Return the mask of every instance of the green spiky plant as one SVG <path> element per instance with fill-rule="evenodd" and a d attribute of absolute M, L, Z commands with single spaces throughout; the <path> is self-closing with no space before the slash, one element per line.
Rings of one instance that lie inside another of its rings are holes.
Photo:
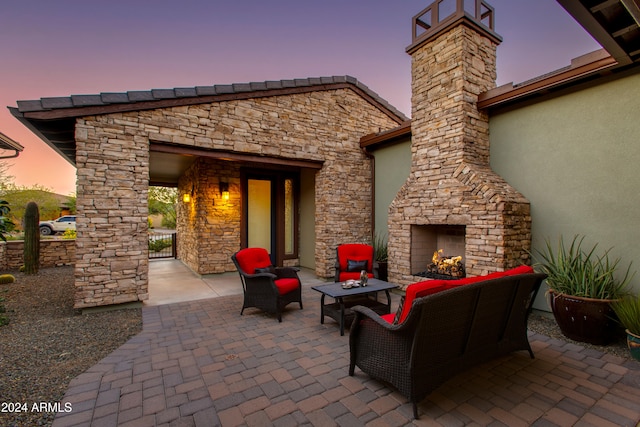
<path fill-rule="evenodd" d="M 633 334 L 640 337 L 640 296 L 628 296 L 618 301 L 612 303 L 612 307 L 622 325 Z"/>
<path fill-rule="evenodd" d="M 381 262 L 388 262 L 388 248 L 385 236 L 376 233 L 374 237 L 373 245 L 374 249 L 374 260 Z"/>
<path fill-rule="evenodd" d="M 615 275 L 621 259 L 610 260 L 609 256 L 610 248 L 600 255 L 596 254 L 597 244 L 588 249 L 583 249 L 584 236 L 575 235 L 569 246 L 565 245 L 563 237 L 559 238 L 558 245 L 555 249 L 547 238 L 545 250 L 535 250 L 533 255 L 539 262 L 535 263 L 540 270 L 548 275 L 547 282 L 553 291 L 560 294 L 596 299 L 613 300 L 623 297 L 627 292 L 628 286 L 634 275 L 630 272 L 631 262 L 622 277 L 618 278 Z"/>
<path fill-rule="evenodd" d="M 37 274 L 39 269 L 40 247 L 39 218 L 39 212 L 38 205 L 34 202 L 29 202 L 26 207 L 24 217 L 24 274 Z"/>

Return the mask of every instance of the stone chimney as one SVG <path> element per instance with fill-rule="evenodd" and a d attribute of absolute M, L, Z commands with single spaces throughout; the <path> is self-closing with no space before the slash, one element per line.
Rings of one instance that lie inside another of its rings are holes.
<path fill-rule="evenodd" d="M 496 76 L 496 49 L 502 38 L 494 32 L 494 10 L 483 0 L 437 0 L 413 18 L 413 43 L 406 49 L 412 58 L 412 163 L 410 176 L 389 208 L 389 280 L 406 285 L 423 279 L 415 275 L 426 268 L 435 250 L 442 249 L 449 256 L 462 255 L 467 276 L 473 276 L 507 269 L 528 262 L 531 237 L 530 226 L 530 210 L 528 201 L 489 167 L 489 134 L 488 115 L 477 108 L 478 95 L 494 87 Z M 472 2 L 472 10 L 464 10 Z"/>

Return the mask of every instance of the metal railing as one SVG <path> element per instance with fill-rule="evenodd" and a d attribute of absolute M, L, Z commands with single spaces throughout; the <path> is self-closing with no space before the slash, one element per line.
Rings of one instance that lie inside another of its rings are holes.
<path fill-rule="evenodd" d="M 166 258 L 176 258 L 177 254 L 176 247 L 177 238 L 176 233 L 154 233 L 149 235 L 149 259 Z"/>

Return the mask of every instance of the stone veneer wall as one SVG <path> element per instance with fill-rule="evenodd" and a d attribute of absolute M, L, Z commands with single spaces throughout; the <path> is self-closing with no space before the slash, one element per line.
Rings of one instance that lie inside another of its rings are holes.
<path fill-rule="evenodd" d="M 530 215 L 528 201 L 489 168 L 488 116 L 477 110 L 476 103 L 478 94 L 494 86 L 496 74 L 495 63 L 496 42 L 466 25 L 460 24 L 433 37 L 412 50 L 412 164 L 410 176 L 390 206 L 389 217 L 389 272 L 391 280 L 403 284 L 414 282 L 419 279 L 411 275 L 411 225 L 466 225 L 465 250 L 465 268 L 468 275 L 478 275 L 515 266 L 527 261 L 530 244 Z"/>
<path fill-rule="evenodd" d="M 178 221 L 176 230 L 179 237 L 177 250 L 179 258 L 193 270 L 200 274 L 222 273 L 236 270 L 229 256 L 239 249 L 241 220 L 240 175 L 240 164 L 205 158 L 199 158 L 186 172 L 179 182 L 180 194 L 194 190 L 194 195 L 189 203 L 180 203 L 178 207 Z M 229 184 L 230 196 L 229 200 L 222 200 L 219 187 L 221 180 Z"/>
<path fill-rule="evenodd" d="M 67 239 L 63 240 L 59 239 L 44 239 L 40 241 L 40 268 L 67 266 L 75 264 L 76 243 L 75 240 Z M 24 241 L 8 241 L 6 242 L 0 242 L 0 271 L 5 270 L 18 270 L 24 263 Z"/>
<path fill-rule="evenodd" d="M 358 146 L 361 135 L 395 127 L 398 123 L 348 88 L 307 93 L 113 114 L 78 119 L 76 126 L 78 192 L 77 197 L 78 219 L 77 223 L 76 308 L 147 299 L 148 276 L 147 203 L 149 172 L 149 141 L 186 146 L 288 158 L 324 161 L 323 167 L 316 175 L 315 251 L 316 273 L 324 277 L 332 277 L 336 246 L 341 243 L 368 240 L 371 234 L 371 171 L 369 162 Z M 200 159 L 180 181 L 180 192 L 195 190 L 194 205 L 180 208 L 178 255 L 197 272 L 234 271 L 229 257 L 240 248 L 239 222 L 239 175 L 237 165 L 214 163 Z M 220 176 L 225 176 L 230 184 L 231 198 L 226 208 L 217 204 L 217 184 Z"/>

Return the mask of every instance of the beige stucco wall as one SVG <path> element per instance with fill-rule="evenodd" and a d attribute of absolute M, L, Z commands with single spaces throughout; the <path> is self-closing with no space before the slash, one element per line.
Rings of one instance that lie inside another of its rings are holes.
<path fill-rule="evenodd" d="M 546 237 L 555 242 L 561 234 L 568 240 L 576 234 L 587 236 L 585 241 L 589 246 L 598 243 L 602 250 L 613 247 L 611 254 L 615 257 L 621 257 L 624 266 L 633 261 L 635 270 L 640 269 L 640 185 L 640 121 L 638 117 L 638 101 L 640 97 L 640 74 L 639 74 L 492 116 L 490 122 L 492 168 L 529 199 L 531 204 L 533 248 L 542 248 Z M 633 286 L 640 294 L 640 275 L 636 275 Z M 547 308 L 543 298 L 539 296 L 536 307 Z"/>
<path fill-rule="evenodd" d="M 322 161 L 322 168 L 313 175 L 313 192 L 306 186 L 302 201 L 314 200 L 305 206 L 302 236 L 310 237 L 303 248 L 305 264 L 314 265 L 318 276 L 332 277 L 336 246 L 340 243 L 363 240 L 371 234 L 371 164 L 358 145 L 363 135 L 395 127 L 398 123 L 352 90 L 343 88 L 323 91 L 113 114 L 78 119 L 76 126 L 78 192 L 77 197 L 78 219 L 77 226 L 76 307 L 80 308 L 147 299 L 148 278 L 147 205 L 150 142 L 292 159 Z M 179 181 L 179 194 L 194 190 L 194 200 L 187 206 L 182 206 L 177 226 L 179 235 L 178 256 L 200 274 L 235 270 L 229 257 L 240 248 L 240 163 L 199 159 Z M 230 183 L 230 201 L 220 204 L 218 187 L 221 177 Z M 309 252 L 308 241 L 314 241 L 313 256 Z M 314 209 L 313 223 L 309 221 L 310 206 Z M 312 180 L 307 174 L 306 184 Z"/>

